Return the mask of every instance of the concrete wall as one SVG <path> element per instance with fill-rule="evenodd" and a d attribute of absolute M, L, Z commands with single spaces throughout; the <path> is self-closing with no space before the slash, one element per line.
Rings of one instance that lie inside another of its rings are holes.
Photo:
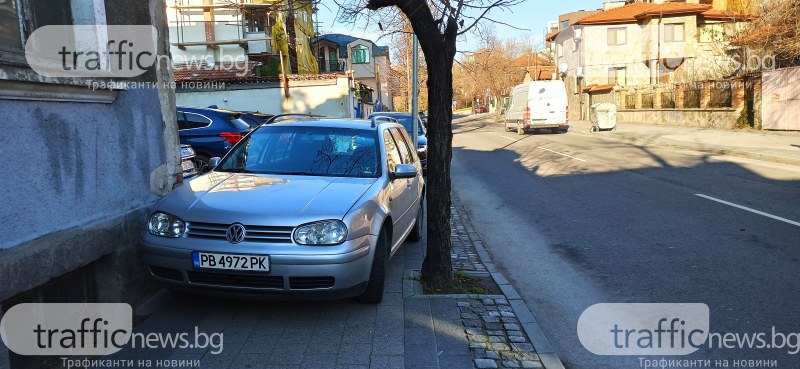
<path fill-rule="evenodd" d="M 221 108 L 234 110 L 257 111 L 271 114 L 292 113 L 304 113 L 317 114 L 332 117 L 351 117 L 353 113 L 352 106 L 352 94 L 346 77 L 314 81 L 290 81 L 289 88 L 290 97 L 286 99 L 283 94 L 283 88 L 277 83 L 237 85 L 228 85 L 225 89 L 215 90 L 179 90 L 176 96 L 177 104 L 181 106 L 192 106 L 201 107 L 215 105 Z"/>
<path fill-rule="evenodd" d="M 126 302 L 135 304 L 155 289 L 136 256 L 136 247 L 143 231 L 150 206 L 162 195 L 171 189 L 180 170 L 173 92 L 165 82 L 171 81 L 171 71 L 164 60 L 161 69 L 152 68 L 145 74 L 129 81 L 153 83 L 147 88 L 109 91 L 87 89 L 87 80 L 44 78 L 24 67 L 0 62 L 0 116 L 5 117 L 0 141 L 3 157 L 10 174 L 0 177 L 0 268 L 0 311 L 6 311 L 15 304 L 25 302 Z M 95 22 L 113 24 L 157 24 L 161 40 L 166 40 L 165 0 L 153 0 L 132 4 L 122 0 L 105 0 L 106 15 Z M 38 362 L 42 358 L 10 356 L 0 348 L 0 367 L 23 368 L 52 367 Z M 156 46 L 160 55 L 168 51 L 164 41 Z"/>
<path fill-rule="evenodd" d="M 617 115 L 617 121 L 620 123 L 645 123 L 659 125 L 692 127 L 707 128 L 722 128 L 727 129 L 734 128 L 741 113 L 741 109 L 640 109 L 636 110 L 618 110 Z"/>

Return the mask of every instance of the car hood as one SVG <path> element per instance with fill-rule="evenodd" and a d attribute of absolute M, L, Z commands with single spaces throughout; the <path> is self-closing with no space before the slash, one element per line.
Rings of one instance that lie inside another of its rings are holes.
<path fill-rule="evenodd" d="M 168 212 L 187 221 L 229 224 L 238 222 L 247 225 L 294 226 L 308 222 L 329 219 L 342 219 L 363 194 L 378 180 L 374 178 L 352 178 L 242 174 L 211 172 L 206 175 L 193 179 L 168 195 L 157 205 L 156 210 Z"/>

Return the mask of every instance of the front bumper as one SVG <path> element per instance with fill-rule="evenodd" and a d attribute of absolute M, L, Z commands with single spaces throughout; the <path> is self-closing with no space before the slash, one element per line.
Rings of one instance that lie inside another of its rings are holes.
<path fill-rule="evenodd" d="M 363 292 L 370 275 L 374 245 L 376 241 L 376 236 L 365 236 L 324 251 L 324 245 L 316 248 L 328 253 L 313 254 L 307 251 L 316 247 L 298 246 L 298 253 L 285 253 L 286 245 L 271 247 L 267 244 L 231 245 L 224 241 L 215 241 L 211 247 L 202 245 L 210 242 L 185 238 L 175 239 L 164 239 L 147 234 L 140 246 L 140 254 L 152 277 L 174 289 L 207 295 L 252 297 L 268 299 L 319 298 L 345 298 L 359 295 Z M 226 247 L 228 253 L 241 254 L 270 255 L 270 272 L 250 272 L 198 269 L 193 268 L 192 251 L 224 252 L 219 247 Z M 188 241 L 198 244 L 197 248 L 189 248 L 163 245 L 172 242 L 184 243 Z M 278 253 L 270 253 L 270 249 L 285 250 Z M 329 253 L 338 250 L 348 250 L 340 253 Z"/>

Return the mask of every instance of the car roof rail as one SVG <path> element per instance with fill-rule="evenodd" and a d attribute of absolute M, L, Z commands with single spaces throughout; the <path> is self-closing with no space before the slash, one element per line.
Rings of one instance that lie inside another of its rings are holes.
<path fill-rule="evenodd" d="M 377 126 L 378 122 L 383 121 L 393 123 L 398 123 L 397 119 L 389 116 L 381 115 L 376 115 L 371 118 L 371 122 L 372 128 L 378 127 Z"/>
<path fill-rule="evenodd" d="M 288 117 L 292 117 L 315 118 L 324 118 L 324 116 L 312 114 L 294 113 L 288 113 L 286 114 L 281 114 L 275 115 L 268 119 L 264 124 L 270 124 L 275 123 L 281 118 Z"/>

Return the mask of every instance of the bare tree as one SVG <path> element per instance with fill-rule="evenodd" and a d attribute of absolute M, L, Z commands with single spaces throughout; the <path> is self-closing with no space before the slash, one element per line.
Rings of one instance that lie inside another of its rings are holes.
<path fill-rule="evenodd" d="M 741 43 L 763 55 L 774 55 L 782 65 L 797 65 L 800 61 L 800 21 L 800 0 L 762 0 L 760 17 L 753 22 L 747 35 L 740 39 Z"/>
<path fill-rule="evenodd" d="M 428 213 L 427 252 L 422 267 L 423 284 L 429 289 L 440 290 L 450 285 L 452 277 L 450 230 L 451 182 L 450 170 L 452 155 L 452 115 L 451 104 L 453 96 L 453 64 L 457 49 L 456 44 L 458 36 L 470 31 L 484 19 L 491 21 L 487 16 L 493 9 L 510 7 L 524 0 L 459 0 L 455 2 L 448 0 L 341 0 L 340 5 L 343 17 L 352 19 L 365 16 L 364 9 L 376 12 L 365 15 L 377 15 L 379 19 L 397 20 L 399 15 L 406 18 L 418 39 L 428 70 L 428 134 L 429 138 L 427 196 Z M 379 25 L 382 29 L 385 21 L 380 21 Z M 402 26 L 394 29 L 400 31 Z"/>

